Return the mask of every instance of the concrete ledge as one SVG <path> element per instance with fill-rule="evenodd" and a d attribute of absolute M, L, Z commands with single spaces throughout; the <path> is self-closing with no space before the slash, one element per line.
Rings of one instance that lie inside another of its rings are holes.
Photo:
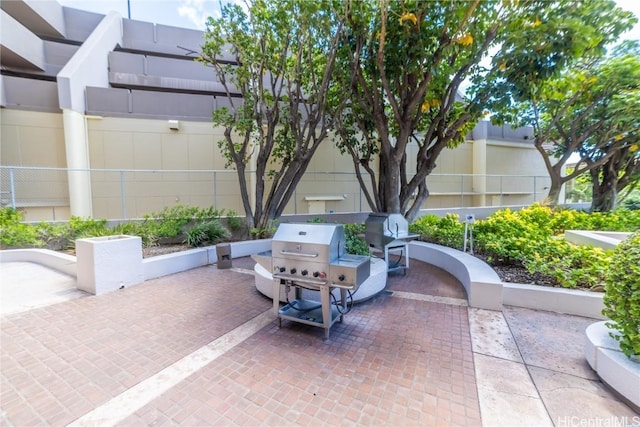
<path fill-rule="evenodd" d="M 606 321 L 601 321 L 587 327 L 585 341 L 585 356 L 588 362 L 604 383 L 610 387 L 636 411 L 640 412 L 640 361 L 630 359 L 620 351 L 618 343 L 610 336 L 608 332 L 617 332 L 606 327 Z"/>
<path fill-rule="evenodd" d="M 46 249 L 14 249 L 12 250 L 4 250 L 0 251 L 0 262 L 33 262 L 64 273 L 77 278 L 77 260 L 75 256 L 69 255 Z"/>
<path fill-rule="evenodd" d="M 466 290 L 469 306 L 479 308 L 501 311 L 503 306 L 503 285 L 497 273 L 487 264 L 477 258 L 458 250 L 425 242 L 413 241 L 410 245 L 410 257 L 434 265 L 445 270 L 458 279 Z"/>
<path fill-rule="evenodd" d="M 602 232 L 598 231 L 572 230 L 566 230 L 564 236 L 567 241 L 579 245 L 589 245 L 609 250 L 615 249 L 617 245 L 631 235 L 633 233 L 621 232 L 612 232 L 606 231 Z"/>
<path fill-rule="evenodd" d="M 207 265 L 217 263 L 217 258 L 216 247 L 215 245 L 205 247 L 143 259 L 144 279 L 148 280 L 166 275 L 172 274 Z M 271 243 L 271 239 L 265 239 L 261 240 L 243 241 L 230 243 L 231 247 L 231 257 L 236 258 L 243 257 L 270 249 Z"/>
<path fill-rule="evenodd" d="M 144 280 L 148 280 L 200 267 L 209 264 L 208 247 L 204 247 L 163 255 L 143 259 L 142 263 L 144 275 Z M 215 255 L 215 246 L 213 251 Z"/>
<path fill-rule="evenodd" d="M 232 258 L 237 258 L 244 257 L 261 252 L 271 250 L 271 239 L 262 239 L 258 240 L 242 241 L 230 243 L 231 247 L 231 254 Z M 209 255 L 209 262 L 213 263 L 217 262 L 217 256 L 215 246 L 208 247 Z"/>
<path fill-rule="evenodd" d="M 607 319 L 601 314 L 604 307 L 603 300 L 603 293 L 590 292 L 576 289 L 567 289 L 525 284 L 503 283 L 503 304 L 507 305 L 581 316 L 597 319 Z"/>

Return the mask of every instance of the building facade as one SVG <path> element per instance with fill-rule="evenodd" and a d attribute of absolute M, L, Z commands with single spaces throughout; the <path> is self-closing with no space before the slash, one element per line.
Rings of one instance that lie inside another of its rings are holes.
<path fill-rule="evenodd" d="M 108 219 L 136 218 L 175 204 L 209 206 L 243 213 L 235 171 L 227 169 L 217 144 L 224 132 L 211 124 L 212 111 L 229 104 L 213 71 L 195 60 L 203 42 L 203 32 L 126 19 L 114 12 L 102 15 L 61 6 L 55 1 L 14 0 L 1 2 L 0 154 L 2 203 L 22 209 L 29 220 L 68 219 L 71 215 Z M 531 130 L 496 127 L 481 121 L 461 147 L 441 153 L 436 171 L 427 179 L 431 194 L 424 207 L 445 207 L 525 204 L 545 198 L 548 177 L 541 158 L 533 147 Z M 367 210 L 349 158 L 342 156 L 329 140 L 319 148 L 286 213 L 349 212 Z M 418 148 L 412 147 L 409 156 Z"/>

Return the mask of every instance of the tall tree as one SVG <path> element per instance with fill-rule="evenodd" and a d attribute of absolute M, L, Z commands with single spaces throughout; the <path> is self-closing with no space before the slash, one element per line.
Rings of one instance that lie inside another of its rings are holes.
<path fill-rule="evenodd" d="M 213 123 L 225 128 L 224 139 L 218 142 L 228 161 L 237 171 L 242 201 L 249 226 L 259 231 L 267 230 L 272 220 L 280 216 L 293 194 L 319 145 L 325 140 L 331 124 L 329 108 L 334 104 L 328 102 L 330 86 L 342 24 L 333 10 L 331 0 L 280 0 L 275 2 L 266 0 L 248 0 L 243 7 L 235 3 L 224 5 L 220 19 L 209 18 L 200 60 L 212 66 L 223 88 L 229 106 L 217 109 L 213 114 Z M 255 174 L 255 185 L 251 188 L 250 174 Z"/>
<path fill-rule="evenodd" d="M 615 209 L 618 199 L 618 194 L 627 187 L 634 188 L 640 180 L 640 55 L 629 54 L 611 61 L 608 68 L 602 67 L 599 76 L 599 80 L 618 80 L 620 72 L 627 78 L 631 79 L 630 84 L 614 95 L 602 107 L 603 112 L 599 118 L 608 132 L 601 132 L 596 137 L 601 148 L 593 154 L 588 152 L 580 159 L 588 165 L 592 183 L 592 211 L 609 211 Z M 590 167 L 598 162 L 601 158 L 606 159 L 596 167 Z M 617 75 L 615 79 L 611 79 L 611 74 Z"/>
<path fill-rule="evenodd" d="M 501 60 L 485 68 L 481 63 L 492 47 L 503 46 L 503 58 L 510 52 L 508 43 L 517 36 L 525 39 L 527 32 L 541 26 L 541 19 L 557 15 L 573 21 L 569 31 L 556 31 L 559 21 L 546 35 L 545 54 L 552 58 L 536 69 L 539 74 L 553 74 L 568 59 L 584 52 L 585 39 L 577 22 L 585 13 L 580 1 L 561 0 L 553 1 L 526 0 L 522 1 L 450 1 L 380 0 L 376 2 L 364 2 L 353 0 L 346 3 L 348 33 L 344 37 L 340 58 L 343 72 L 339 79 L 340 85 L 351 92 L 351 100 L 341 120 L 337 122 L 341 148 L 352 156 L 360 184 L 371 207 L 374 211 L 401 212 L 410 220 L 415 217 L 429 193 L 426 179 L 436 166 L 437 157 L 445 149 L 459 145 L 481 116 L 488 100 L 492 97 L 495 86 L 483 83 L 500 81 L 504 75 L 504 65 Z M 464 100 L 458 91 L 465 80 L 474 81 L 475 88 Z M 409 143 L 416 143 L 419 149 L 416 158 L 409 158 L 406 154 Z"/>
<path fill-rule="evenodd" d="M 509 123 L 516 126 L 532 126 L 535 134 L 534 144 L 543 159 L 550 176 L 551 183 L 547 200 L 550 204 L 557 204 L 563 184 L 586 172 L 603 167 L 615 154 L 617 149 L 625 145 L 614 138 L 621 133 L 620 120 L 629 122 L 629 109 L 611 107 L 619 94 L 635 88 L 639 82 L 637 65 L 632 66 L 633 56 L 606 58 L 606 48 L 637 21 L 632 14 L 617 7 L 612 0 L 559 1 L 556 9 L 541 10 L 535 23 L 524 28 L 523 33 L 511 33 L 492 60 L 503 71 L 499 80 L 486 82 L 479 87 L 494 87 L 489 106 L 493 112 L 492 121 L 500 123 Z M 565 167 L 574 152 L 580 154 L 580 163 L 566 175 Z M 558 46 L 562 41 L 557 35 L 568 41 L 566 46 Z"/>

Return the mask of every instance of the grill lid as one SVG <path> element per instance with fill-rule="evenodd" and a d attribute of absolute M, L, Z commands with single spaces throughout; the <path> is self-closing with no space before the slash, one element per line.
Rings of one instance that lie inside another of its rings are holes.
<path fill-rule="evenodd" d="M 344 227 L 340 224 L 312 224 L 284 223 L 280 224 L 272 240 L 272 252 L 274 257 L 295 258 L 307 258 L 314 261 L 327 264 L 345 254 L 346 248 L 346 239 L 344 231 Z"/>

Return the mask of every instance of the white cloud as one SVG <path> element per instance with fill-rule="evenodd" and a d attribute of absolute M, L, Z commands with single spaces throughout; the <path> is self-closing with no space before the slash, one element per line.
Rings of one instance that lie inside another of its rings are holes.
<path fill-rule="evenodd" d="M 616 0 L 617 5 L 622 8 L 633 13 L 640 20 L 640 3 L 636 0 Z M 623 39 L 634 40 L 640 40 L 640 21 L 634 26 L 634 28 L 623 34 Z"/>
<path fill-rule="evenodd" d="M 211 16 L 215 17 L 219 17 L 219 10 L 215 1 L 209 0 L 181 0 L 178 10 L 179 16 L 187 18 L 200 30 L 204 30 L 207 18 Z"/>

